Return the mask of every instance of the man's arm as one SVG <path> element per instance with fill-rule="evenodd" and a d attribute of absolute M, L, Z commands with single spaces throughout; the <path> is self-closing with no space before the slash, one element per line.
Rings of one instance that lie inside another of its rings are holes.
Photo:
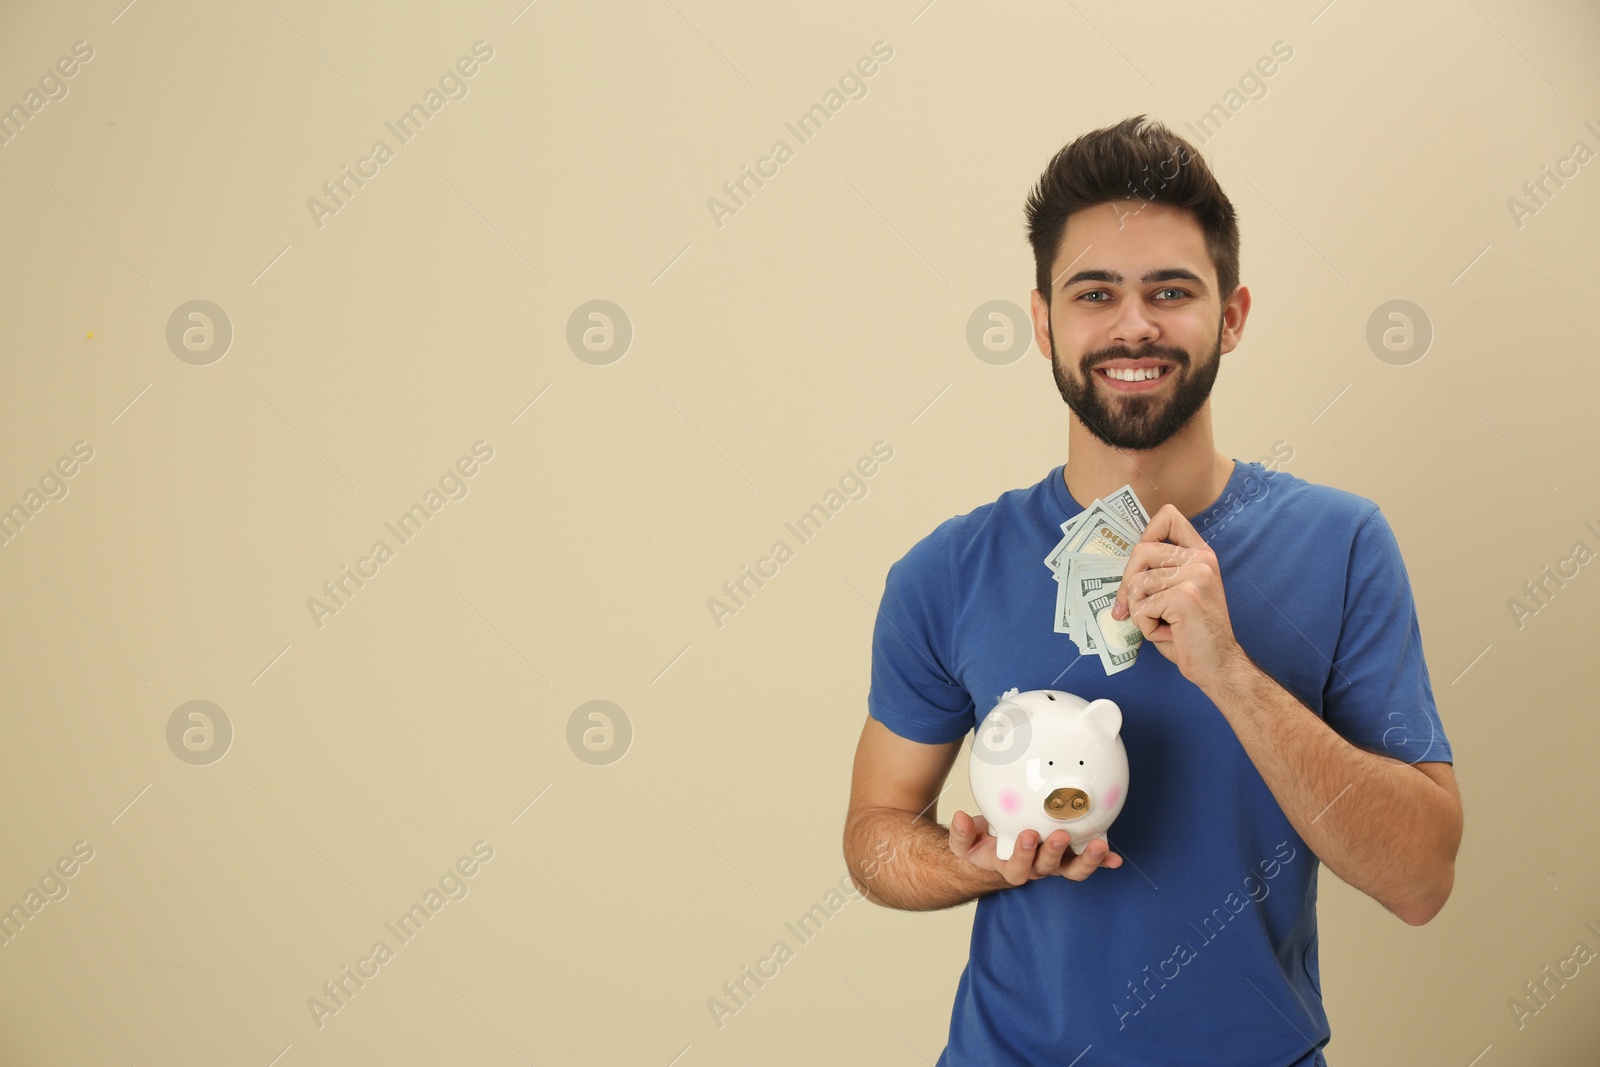
<path fill-rule="evenodd" d="M 1440 762 L 1407 763 L 1353 746 L 1243 654 L 1203 691 L 1220 709 L 1292 825 L 1321 861 L 1345 882 L 1374 898 L 1409 925 L 1424 925 L 1442 909 L 1453 887 L 1454 865 L 1462 833 L 1463 816 L 1451 763 Z"/>
<path fill-rule="evenodd" d="M 1133 617 L 1144 636 L 1219 708 L 1293 826 L 1321 860 L 1342 879 L 1371 896 L 1410 925 L 1423 925 L 1439 912 L 1451 892 L 1463 820 L 1452 768 L 1446 763 L 1407 764 L 1354 746 L 1257 666 L 1238 643 L 1232 629 L 1216 556 L 1185 517 L 1170 503 L 1153 516 L 1132 553 L 1112 613 L 1114 619 Z"/>
<path fill-rule="evenodd" d="M 1101 840 L 1092 841 L 1079 856 L 1067 852 L 1072 835 L 1059 829 L 1041 843 L 1035 831 L 1024 831 L 1010 860 L 997 860 L 995 839 L 988 834 L 986 820 L 956 811 L 948 828 L 936 822 L 936 804 L 963 740 L 930 745 L 903 738 L 869 715 L 857 747 L 843 845 L 851 879 L 867 898 L 887 907 L 918 911 L 951 908 L 994 891 L 1056 874 L 1082 881 L 1100 866 L 1119 867 L 1122 860 Z"/>

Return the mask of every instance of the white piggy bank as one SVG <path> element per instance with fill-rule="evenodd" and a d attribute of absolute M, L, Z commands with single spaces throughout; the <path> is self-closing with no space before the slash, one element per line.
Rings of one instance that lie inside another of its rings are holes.
<path fill-rule="evenodd" d="M 1116 702 L 1103 698 L 1089 702 L 1073 694 L 1052 690 L 1020 692 L 1010 689 L 978 726 L 971 749 L 970 782 L 974 799 L 997 841 L 996 855 L 1002 860 L 1010 859 L 1017 838 L 1026 828 L 1037 830 L 1041 842 L 1058 828 L 1070 833 L 1072 853 L 1081 854 L 1093 838 L 1106 838 L 1106 832 L 1123 807 L 1128 787 L 1128 767 L 1125 749 L 1119 735 L 1123 717 Z"/>

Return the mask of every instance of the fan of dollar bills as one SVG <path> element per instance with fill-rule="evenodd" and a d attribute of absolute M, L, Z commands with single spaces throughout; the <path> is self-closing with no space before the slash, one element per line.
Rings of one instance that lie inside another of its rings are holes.
<path fill-rule="evenodd" d="M 1083 655 L 1097 653 L 1108 676 L 1132 666 L 1144 636 L 1133 619 L 1114 620 L 1111 612 L 1131 550 L 1150 520 L 1130 485 L 1125 485 L 1106 498 L 1097 498 L 1074 518 L 1060 525 L 1064 536 L 1044 559 L 1058 583 L 1054 630 L 1069 635 Z"/>

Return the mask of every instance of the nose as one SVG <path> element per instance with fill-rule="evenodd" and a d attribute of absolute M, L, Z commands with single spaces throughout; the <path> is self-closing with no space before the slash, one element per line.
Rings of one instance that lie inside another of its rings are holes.
<path fill-rule="evenodd" d="M 1046 798 L 1043 804 L 1044 813 L 1050 818 L 1061 821 L 1069 821 L 1081 817 L 1089 812 L 1091 805 L 1089 797 L 1085 792 L 1076 788 L 1064 787 L 1053 790 Z"/>
<path fill-rule="evenodd" d="M 1117 313 L 1116 320 L 1110 332 L 1110 340 L 1118 344 L 1136 349 L 1147 346 L 1155 341 L 1157 331 L 1151 317 L 1138 298 L 1123 300 L 1123 308 Z"/>

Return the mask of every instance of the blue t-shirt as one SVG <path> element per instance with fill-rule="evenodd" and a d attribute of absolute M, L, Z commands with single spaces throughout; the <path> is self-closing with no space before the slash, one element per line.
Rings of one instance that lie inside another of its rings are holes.
<path fill-rule="evenodd" d="M 1057 465 L 1042 481 L 940 524 L 890 567 L 874 630 L 868 711 L 896 734 L 923 743 L 946 743 L 966 736 L 1008 690 L 1055 689 L 1118 703 L 1130 772 L 1127 800 L 1108 837 L 1125 864 L 1082 881 L 1042 878 L 978 898 L 968 962 L 959 981 L 942 1067 L 1068 1064 L 1092 1045 L 1082 1065 L 1300 1067 L 1319 1065 L 1331 1031 L 1321 1001 L 1315 904 L 1319 861 L 1297 834 L 1217 707 L 1148 641 L 1133 666 L 1108 678 L 1094 653 L 1081 658 L 1068 635 L 1053 631 L 1057 586 L 1043 560 L 1061 537 L 1060 523 L 1081 512 Z M 1410 583 L 1392 530 L 1372 500 L 1237 460 L 1219 500 L 1190 521 L 1218 558 L 1231 624 L 1242 647 L 1260 667 L 1352 744 L 1409 762 L 1453 760 L 1433 699 Z"/>

